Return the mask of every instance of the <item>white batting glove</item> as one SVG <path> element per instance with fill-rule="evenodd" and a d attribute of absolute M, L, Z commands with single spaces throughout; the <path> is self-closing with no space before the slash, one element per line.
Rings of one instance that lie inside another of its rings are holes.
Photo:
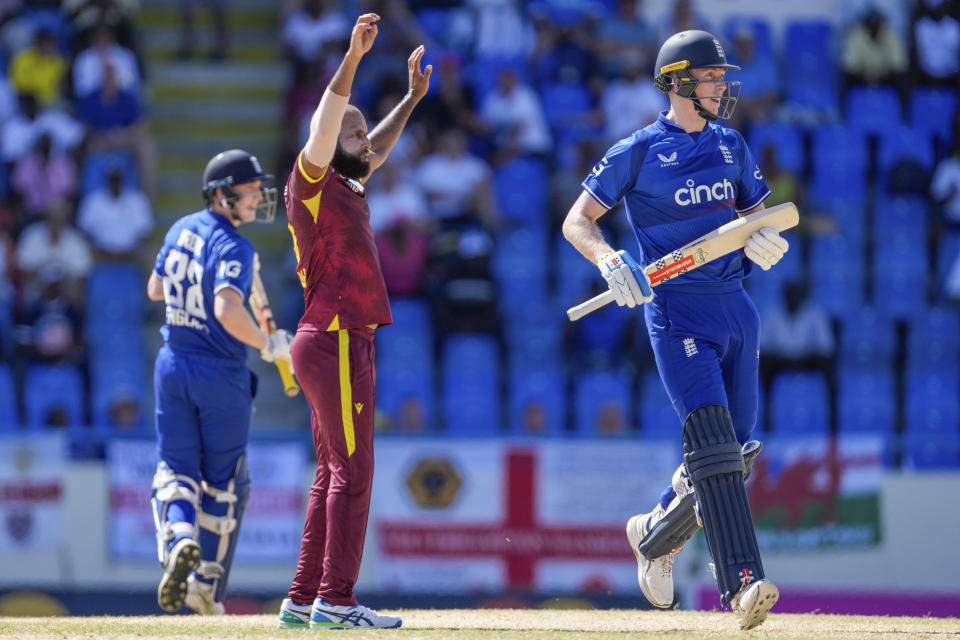
<path fill-rule="evenodd" d="M 648 277 L 626 250 L 621 250 L 604 256 L 596 263 L 614 296 L 618 305 L 632 308 L 639 304 L 647 302 L 653 299 L 652 288 Z"/>
<path fill-rule="evenodd" d="M 768 227 L 764 227 L 749 236 L 743 251 L 747 257 L 766 271 L 782 259 L 789 248 L 788 242 L 780 236 L 778 231 Z"/>
<path fill-rule="evenodd" d="M 271 363 L 278 359 L 285 361 L 292 366 L 291 348 L 293 337 L 288 331 L 281 329 L 267 337 L 267 341 L 265 346 L 260 352 L 261 358 L 266 362 Z"/>

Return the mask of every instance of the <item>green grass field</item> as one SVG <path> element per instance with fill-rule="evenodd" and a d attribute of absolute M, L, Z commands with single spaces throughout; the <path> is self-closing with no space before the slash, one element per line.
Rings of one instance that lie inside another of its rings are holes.
<path fill-rule="evenodd" d="M 754 638 L 785 640 L 803 639 L 880 640 L 930 639 L 945 640 L 960 637 L 960 619 L 772 614 L 765 624 L 753 631 L 740 633 L 733 613 L 675 611 L 587 610 L 498 610 L 409 610 L 399 612 L 405 621 L 402 629 L 374 631 L 324 631 L 275 629 L 275 616 L 226 616 L 222 618 L 179 616 L 0 618 L 0 637 L 32 639 L 127 639 L 146 640 L 172 637 L 207 638 L 288 638 L 305 634 L 340 634 L 337 638 L 455 639 L 459 640 L 548 639 L 552 640 L 659 639 L 728 640 Z"/>

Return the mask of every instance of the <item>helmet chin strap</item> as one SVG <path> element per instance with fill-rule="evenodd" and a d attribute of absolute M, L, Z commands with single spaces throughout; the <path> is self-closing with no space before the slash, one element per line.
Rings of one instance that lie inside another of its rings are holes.
<path fill-rule="evenodd" d="M 693 102 L 696 111 L 702 118 L 708 121 L 715 121 L 719 119 L 719 115 L 710 111 L 700 103 L 700 97 L 694 97 L 689 99 Z"/>

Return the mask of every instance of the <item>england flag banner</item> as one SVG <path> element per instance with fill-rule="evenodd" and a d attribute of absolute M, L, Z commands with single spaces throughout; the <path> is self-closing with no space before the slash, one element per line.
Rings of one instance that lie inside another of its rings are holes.
<path fill-rule="evenodd" d="M 633 593 L 636 588 L 636 563 L 625 537 L 624 524 L 634 514 L 651 510 L 680 460 L 675 443 L 584 441 L 426 440 L 409 441 L 380 438 L 376 444 L 377 463 L 365 560 L 372 563 L 373 589 L 449 593 L 510 590 L 571 592 L 596 589 Z"/>
<path fill-rule="evenodd" d="M 255 563 L 286 561 L 298 554 L 306 503 L 304 476 L 306 471 L 304 449 L 301 443 L 250 443 L 247 460 L 252 482 L 251 498 L 242 521 L 237 549 L 237 561 Z M 109 442 L 107 449 L 111 495 L 110 514 L 110 547 L 112 555 L 119 559 L 157 561 L 157 548 L 151 504 L 151 485 L 157 463 L 156 443 L 152 441 L 115 439 Z"/>
<path fill-rule="evenodd" d="M 54 549 L 64 542 L 64 494 L 63 481 L 66 470 L 66 438 L 61 434 L 36 434 L 25 437 L 0 437 L 0 527 L 0 552 L 30 549 Z"/>

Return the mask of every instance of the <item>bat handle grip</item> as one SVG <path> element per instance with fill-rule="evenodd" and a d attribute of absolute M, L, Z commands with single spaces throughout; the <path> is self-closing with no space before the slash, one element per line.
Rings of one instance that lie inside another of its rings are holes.
<path fill-rule="evenodd" d="M 283 384 L 285 394 L 289 397 L 295 397 L 299 392 L 299 386 L 296 381 L 292 372 L 289 364 L 285 361 L 277 359 L 275 362 Z"/>
<path fill-rule="evenodd" d="M 571 321 L 575 321 L 588 314 L 616 300 L 613 291 L 608 290 L 582 303 L 567 310 L 567 315 Z"/>

